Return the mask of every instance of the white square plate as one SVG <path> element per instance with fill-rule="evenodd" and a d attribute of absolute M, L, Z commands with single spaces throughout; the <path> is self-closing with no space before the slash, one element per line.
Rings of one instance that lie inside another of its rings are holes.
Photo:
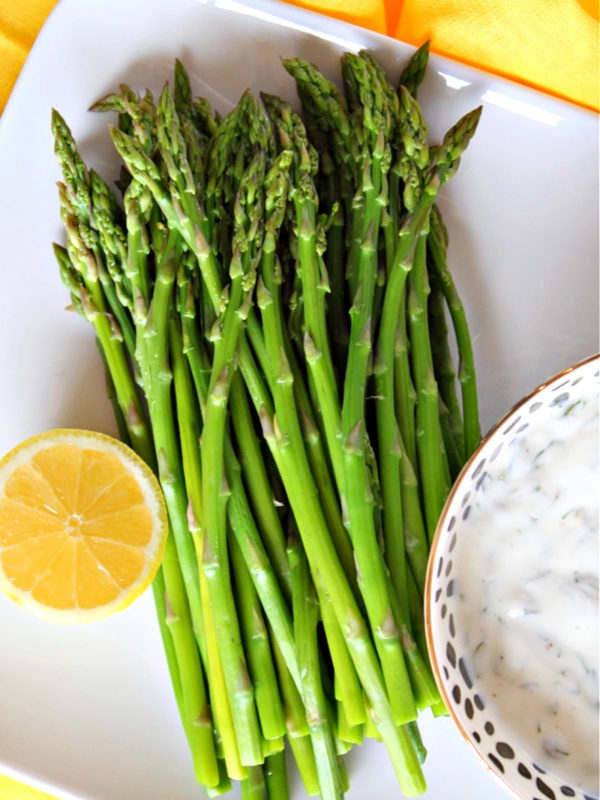
<path fill-rule="evenodd" d="M 91 329 L 83 320 L 63 310 L 68 301 L 49 245 L 62 238 L 55 182 L 60 177 L 50 132 L 50 108 L 57 108 L 72 128 L 86 159 L 108 179 L 115 177 L 115 159 L 106 129 L 107 117 L 86 112 L 91 103 L 123 82 L 158 91 L 171 76 L 175 56 L 187 65 L 195 90 L 225 112 L 249 86 L 294 98 L 293 83 L 278 61 L 281 56 L 300 56 L 314 61 L 334 79 L 341 51 L 370 47 L 395 79 L 411 53 L 410 47 L 373 33 L 270 0 L 200 2 L 188 0 L 61 0 L 38 38 L 0 123 L 0 326 L 0 420 L 0 453 L 28 436 L 53 427 L 83 427 L 116 434 Z M 482 122 L 455 179 L 446 187 L 441 201 L 451 238 L 451 259 L 474 335 L 483 421 L 486 430 L 524 394 L 556 372 L 598 350 L 598 117 L 590 112 L 441 58 L 432 57 L 428 76 L 419 95 L 434 141 L 465 112 L 483 102 Z M 132 608 L 104 622 L 73 630 L 39 622 L 0 596 L 0 771 L 67 800 L 190 800 L 204 796 L 195 783 L 172 695 L 150 593 L 146 593 Z M 480 766 L 449 721 L 424 716 L 420 727 L 430 754 L 426 763 L 427 800 L 499 800 L 506 794 Z M 351 783 L 350 800 L 373 795 L 385 799 L 400 796 L 384 747 L 371 743 L 354 750 L 348 761 Z M 306 796 L 294 777 L 293 800 Z"/>

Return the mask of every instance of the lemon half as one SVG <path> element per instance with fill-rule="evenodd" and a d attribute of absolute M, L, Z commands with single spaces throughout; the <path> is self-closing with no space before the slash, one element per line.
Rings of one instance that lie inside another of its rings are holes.
<path fill-rule="evenodd" d="M 83 623 L 105 618 L 127 607 L 150 585 L 161 563 L 168 531 L 167 515 L 161 488 L 153 472 L 128 446 L 104 434 L 82 430 L 57 429 L 46 432 L 24 441 L 0 460 L 0 590 L 25 610 L 55 622 L 66 623 Z"/>

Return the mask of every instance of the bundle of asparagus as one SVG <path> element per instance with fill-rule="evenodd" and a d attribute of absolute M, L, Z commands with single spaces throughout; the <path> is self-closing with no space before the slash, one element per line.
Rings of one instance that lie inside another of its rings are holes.
<path fill-rule="evenodd" d="M 59 197 L 67 244 L 53 247 L 73 305 L 94 327 L 121 436 L 157 471 L 168 507 L 171 533 L 153 594 L 175 694 L 199 783 L 214 797 L 241 780 L 242 798 L 289 797 L 284 753 L 289 744 L 308 794 L 339 799 L 348 785 L 342 755 L 369 736 L 384 742 L 405 795 L 417 795 L 426 789 L 421 766 L 425 753 L 416 722 L 423 709 L 445 713 L 428 661 L 422 607 L 429 543 L 451 483 L 480 438 L 475 377 L 466 317 L 446 263 L 447 233 L 435 201 L 476 129 L 480 108 L 463 117 L 436 147 L 428 147 L 426 126 L 415 97 L 429 55 L 427 44 L 414 54 L 395 89 L 380 66 L 367 51 L 342 57 L 342 92 L 313 65 L 295 58 L 283 62 L 297 84 L 301 115 L 279 97 L 247 93 L 223 118 L 192 93 L 185 67 L 176 60 L 173 89 L 167 84 L 157 100 L 123 85 L 92 108 L 119 114 L 111 137 L 123 163 L 118 196 L 81 158 L 66 122 L 54 110 L 52 121 L 56 152 L 64 175 Z M 461 399 L 448 343 L 447 308 L 457 334 Z"/>

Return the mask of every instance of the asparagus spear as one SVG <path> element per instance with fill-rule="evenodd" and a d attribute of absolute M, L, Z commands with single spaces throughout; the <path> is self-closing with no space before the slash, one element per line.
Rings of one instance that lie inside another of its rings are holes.
<path fill-rule="evenodd" d="M 364 688 L 375 711 L 379 727 L 397 772 L 403 790 L 408 793 L 421 791 L 423 787 L 422 773 L 414 752 L 404 732 L 394 722 L 376 654 L 359 608 L 332 544 L 302 441 L 291 382 L 292 377 L 284 351 L 279 344 L 277 325 L 270 322 L 267 314 L 262 323 L 269 326 L 266 339 L 268 345 L 273 348 L 273 360 L 279 364 L 278 392 L 275 418 L 262 408 L 263 433 L 271 449 L 285 485 L 304 545 L 313 575 L 318 576 L 327 588 L 332 606 Z M 268 311 L 271 303 L 263 303 L 263 312 Z"/>
<path fill-rule="evenodd" d="M 478 412 L 478 405 L 474 363 L 470 336 L 468 326 L 462 305 L 446 263 L 447 233 L 439 208 L 434 205 L 431 216 L 431 234 L 428 238 L 428 247 L 433 267 L 438 276 L 442 275 L 445 287 L 443 292 L 448 305 L 459 344 L 459 353 L 460 361 L 459 370 L 461 386 L 463 390 L 463 402 L 465 422 L 465 431 L 468 441 L 465 451 L 462 455 L 463 461 L 467 459 L 476 447 L 481 437 Z M 425 75 L 429 53 L 429 42 L 425 42 L 413 55 L 400 77 L 399 83 L 416 99 L 417 90 Z M 452 411 L 453 401 L 447 402 L 453 429 L 456 437 L 457 426 L 456 421 L 457 415 L 456 411 Z"/>
<path fill-rule="evenodd" d="M 431 234 L 428 238 L 428 248 L 432 273 L 435 277 L 448 306 L 455 331 L 459 354 L 459 380 L 462 392 L 464 427 L 464 460 L 468 459 L 479 443 L 481 436 L 475 366 L 471 337 L 464 307 L 457 290 L 446 260 L 447 236 L 439 208 L 434 204 L 431 217 Z"/>
<path fill-rule="evenodd" d="M 278 740 L 283 744 L 283 737 L 286 732 L 280 696 L 274 669 L 269 638 L 258 596 L 242 553 L 234 537 L 230 543 L 231 560 L 234 578 L 235 595 L 238 599 L 238 608 L 248 661 L 250 676 L 255 690 L 257 710 L 259 716 L 262 735 L 266 739 L 271 741 Z"/>
<path fill-rule="evenodd" d="M 281 146 L 291 153 L 290 199 L 294 207 L 294 226 L 297 238 L 298 254 L 297 269 L 300 275 L 304 317 L 304 348 L 309 354 L 308 361 L 313 387 L 313 405 L 318 408 L 322 419 L 329 453 L 340 494 L 344 497 L 340 420 L 341 412 L 327 329 L 325 296 L 329 287 L 324 266 L 319 256 L 317 211 L 318 200 L 313 180 L 317 167 L 315 154 L 308 142 L 302 121 L 289 104 L 272 95 L 262 94 L 263 101 L 279 135 Z"/>
<path fill-rule="evenodd" d="M 333 134 L 334 149 L 339 164 L 344 164 L 346 185 L 357 179 L 360 174 L 360 157 L 356 148 L 356 143 L 349 134 L 347 107 L 336 89 L 323 78 L 314 66 L 298 60 L 285 61 L 286 68 L 295 76 L 304 111 L 311 122 L 310 128 L 324 131 L 328 130 L 328 119 L 327 112 L 334 107 L 334 118 L 329 117 L 329 129 Z M 348 80 L 356 72 L 356 91 L 353 98 L 360 98 L 361 90 L 365 93 L 365 84 L 368 84 L 368 77 L 364 74 L 373 66 L 368 60 L 353 62 L 350 57 L 346 57 Z M 310 367 L 320 366 L 323 356 L 314 345 L 311 338 L 307 339 L 310 348 L 307 354 Z M 360 240 L 360 217 L 354 204 L 354 213 L 350 207 L 350 212 L 354 219 L 354 253 Z M 364 186 L 372 208 L 374 200 L 381 202 L 375 186 L 371 185 L 369 177 Z M 338 467 L 338 487 L 345 500 L 345 476 Z M 330 427 L 330 442 L 337 447 L 336 436 L 337 432 L 333 424 Z M 371 109 L 367 109 L 368 122 L 372 125 L 372 116 Z M 352 374 L 351 382 L 355 392 L 356 382 L 356 375 Z M 393 697 L 402 697 L 401 693 L 393 692 Z M 362 475 L 366 476 L 366 463 Z M 390 668 L 389 672 L 390 678 L 394 671 Z M 375 146 L 377 146 L 377 134 L 375 134 Z M 360 202 L 364 202 L 364 190 Z M 368 247 L 363 247 L 363 252 L 368 251 Z M 382 159 L 380 153 L 376 160 Z M 353 149 L 356 157 L 352 158 Z M 353 272 L 352 265 L 349 271 Z M 355 527 L 359 527 L 355 521 Z"/>
<path fill-rule="evenodd" d="M 400 602 L 405 623 L 409 618 L 406 577 L 404 523 L 403 495 L 401 489 L 401 461 L 406 458 L 416 465 L 416 441 L 414 427 L 415 398 L 406 339 L 406 323 L 402 312 L 405 301 L 405 281 L 412 268 L 413 251 L 410 245 L 403 260 L 396 262 L 398 243 L 386 238 L 388 277 L 383 303 L 375 355 L 374 372 L 376 392 L 376 414 L 379 468 L 383 507 L 382 520 L 386 559 L 394 587 Z M 416 170 L 426 148 L 426 129 L 415 102 L 404 91 L 398 111 L 401 148 L 396 156 L 397 172 L 407 176 L 411 170 Z M 396 226 L 398 210 L 394 208 L 389 227 Z M 395 372 L 401 382 L 401 392 L 395 393 Z"/>
<path fill-rule="evenodd" d="M 295 630 L 301 679 L 302 692 L 315 758 L 321 796 L 325 800 L 343 797 L 342 782 L 335 747 L 334 737 L 327 710 L 319 664 L 317 637 L 318 610 L 316 593 L 309 576 L 308 563 L 299 541 L 292 539 L 288 545 L 292 583 Z"/>
<path fill-rule="evenodd" d="M 258 399 L 258 409 L 263 427 L 263 435 L 272 452 L 280 473 L 293 511 L 294 497 L 290 482 L 297 480 L 293 469 L 282 468 L 282 447 L 286 464 L 302 464 L 302 478 L 309 485 L 315 511 L 321 521 L 322 531 L 320 540 L 308 519 L 302 528 L 315 542 L 333 550 L 335 560 L 353 598 L 354 594 L 338 555 L 344 557 L 343 539 L 332 540 L 338 528 L 328 528 L 326 512 L 321 504 L 320 493 L 311 469 L 310 452 L 304 445 L 304 435 L 296 403 L 297 371 L 293 372 L 288 359 L 289 347 L 285 341 L 282 306 L 276 270 L 269 249 L 265 249 L 261 261 L 261 273 L 258 286 L 257 300 L 262 316 L 271 367 L 274 392 L 275 415 L 271 415 Z M 344 625 L 331 607 L 333 603 L 327 590 L 328 582 L 317 577 L 317 588 L 322 609 L 322 615 L 332 656 L 337 669 L 344 675 L 343 693 L 349 716 L 358 723 L 363 719 L 362 695 L 353 664 L 347 657 L 346 646 L 342 633 Z"/>
<path fill-rule="evenodd" d="M 213 443 L 220 441 L 221 433 L 218 440 L 211 438 L 211 446 L 203 450 L 212 459 L 216 457 L 229 463 L 228 475 L 234 482 L 235 497 L 232 501 L 231 518 L 234 530 L 247 559 L 260 587 L 266 587 L 267 574 L 262 566 L 257 572 L 257 556 L 264 560 L 264 556 L 260 556 L 257 549 L 262 544 L 255 537 L 252 545 L 247 537 L 250 532 L 248 527 L 251 523 L 240 490 L 239 477 L 236 477 L 234 458 L 229 451 L 224 455 L 218 455 L 218 445 L 213 447 Z M 251 288 L 251 283 L 244 286 L 243 277 L 244 271 L 242 266 L 242 271 L 233 277 L 227 308 L 224 313 L 220 337 L 216 343 L 214 354 L 213 377 L 215 373 L 215 363 L 221 366 L 224 359 L 230 362 L 235 349 L 236 338 L 235 331 L 241 320 L 239 305 L 236 310 L 236 302 L 239 304 L 239 289 L 246 291 Z M 281 599 L 278 606 L 273 604 L 273 598 L 277 596 L 276 586 L 274 592 L 272 582 L 270 582 L 271 594 L 262 594 L 273 624 L 278 631 L 291 668 L 296 673 L 296 667 L 291 652 L 290 636 L 285 631 L 285 612 L 281 612 L 282 606 Z M 241 227 L 249 216 L 244 214 L 241 202 L 237 206 L 236 215 L 239 226 L 235 235 L 238 250 L 243 247 L 243 253 L 238 254 L 240 263 L 245 259 L 257 227 L 254 216 L 250 221 L 250 229 L 244 230 Z M 210 386 L 203 384 L 202 367 L 196 368 L 197 387 L 202 395 L 201 402 L 205 415 L 205 430 L 203 436 L 205 442 L 206 429 L 210 427 L 211 410 Z M 243 195 L 244 185 L 248 188 L 252 197 L 256 191 L 256 185 L 260 185 L 262 181 L 256 181 L 256 167 L 259 162 L 255 159 L 250 165 L 246 174 L 241 178 L 238 188 L 238 201 Z M 220 619 L 224 619 L 223 594 L 217 601 L 222 611 Z M 226 554 L 222 533 L 216 543 L 220 541 L 221 553 Z M 197 345 L 193 350 L 195 354 L 190 363 L 197 363 L 198 350 Z M 211 472 L 218 474 L 217 470 L 205 470 L 210 476 Z M 229 309 L 229 325 L 227 329 L 227 314 Z M 242 567 L 238 564 L 238 577 Z M 227 642 L 221 651 L 226 652 Z M 206 486 L 209 481 L 205 483 L 205 498 L 206 496 Z M 223 416 L 218 424 L 222 425 Z M 212 497 L 208 494 L 209 504 Z M 186 318 L 184 315 L 183 321 L 184 327 Z M 194 332 L 188 330 L 192 337 Z M 277 165 L 274 169 L 280 169 Z"/>
<path fill-rule="evenodd" d="M 207 700 L 206 686 L 198 651 L 195 645 L 193 630 L 189 613 L 188 601 L 180 571 L 176 567 L 177 556 L 173 539 L 169 536 L 163 561 L 163 571 L 165 587 L 166 623 L 171 633 L 179 667 L 183 712 L 183 719 L 187 722 L 185 729 L 190 744 L 196 776 L 199 783 L 204 786 L 215 787 L 219 782 L 219 775 L 213 739 L 212 720 Z"/>
<path fill-rule="evenodd" d="M 399 82 L 399 87 L 404 87 L 412 96 L 415 100 L 417 97 L 417 91 L 424 78 L 429 55 L 430 41 L 425 41 L 412 55 L 407 65 L 400 75 Z"/>
<path fill-rule="evenodd" d="M 215 756 L 211 723 L 204 692 L 204 683 L 197 649 L 189 620 L 189 613 L 182 578 L 177 560 L 173 555 L 173 539 L 169 536 L 164 562 L 154 587 L 158 617 L 174 688 L 185 730 L 189 740 L 198 780 L 206 786 L 215 786 L 219 779 Z M 157 467 L 145 422 L 142 417 L 127 416 L 129 442 L 137 444 L 138 454 L 147 459 L 150 466 Z M 59 262 L 63 279 L 73 295 L 85 290 L 83 277 L 78 277 L 65 249 L 54 246 Z M 119 370 L 111 375 L 120 406 L 130 403 L 135 395 L 132 375 Z M 102 349 L 102 336 L 104 328 L 100 325 L 98 343 Z M 115 340 L 107 340 L 108 346 L 115 350 Z M 91 312 L 88 307 L 87 313 L 98 319 L 97 312 Z M 81 307 L 90 302 L 84 299 Z"/>
<path fill-rule="evenodd" d="M 351 85 L 355 105 L 361 106 L 364 147 L 361 191 L 364 199 L 364 213 L 358 234 L 359 256 L 356 266 L 349 265 L 351 283 L 356 289 L 350 315 L 350 338 L 342 407 L 342 434 L 344 438 L 344 467 L 347 522 L 356 555 L 360 584 L 374 636 L 396 724 L 404 724 L 416 716 L 397 625 L 391 609 L 385 577 L 385 565 L 377 543 L 372 494 L 367 462 L 367 431 L 365 416 L 368 371 L 372 345 L 373 307 L 377 269 L 376 265 L 378 233 L 381 217 L 381 207 L 386 201 L 383 179 L 389 167 L 389 146 L 387 141 L 392 120 L 384 108 L 384 87 L 367 60 L 347 54 L 343 61 L 346 85 Z"/>
<path fill-rule="evenodd" d="M 349 112 L 345 99 L 336 86 L 322 75 L 316 66 L 302 59 L 284 59 L 283 63 L 288 72 L 294 77 L 309 138 L 317 150 L 321 161 L 321 171 L 327 174 L 326 191 L 319 194 L 326 214 L 333 212 L 332 224 L 327 235 L 328 268 L 331 290 L 328 309 L 328 324 L 336 359 L 338 382 L 342 380 L 346 362 L 349 331 L 347 318 L 346 259 L 345 243 L 348 237 L 352 216 L 352 201 L 356 191 L 355 180 L 357 145 L 352 129 Z"/>
<path fill-rule="evenodd" d="M 241 244 L 240 250 L 234 250 L 230 267 L 231 289 L 220 327 L 219 337 L 215 342 L 213 363 L 207 398 L 201 445 L 203 484 L 203 513 L 204 535 L 203 569 L 207 580 L 212 607 L 219 620 L 217 633 L 242 763 L 249 766 L 263 762 L 252 684 L 249 678 L 229 578 L 226 526 L 226 508 L 227 496 L 221 489 L 224 479 L 224 448 L 227 400 L 239 330 L 243 319 L 244 293 L 248 297 L 253 284 L 247 277 L 250 270 L 252 234 L 242 228 L 249 218 L 251 232 L 256 227 L 251 220 L 253 209 L 248 215 L 240 208 L 239 214 L 243 219 L 237 231 Z M 248 188 L 247 203 L 254 203 L 260 180 L 255 172 L 261 160 L 254 160 L 246 172 Z"/>
<path fill-rule="evenodd" d="M 247 778 L 242 781 L 240 785 L 242 800 L 264 800 L 265 784 L 265 779 L 263 769 L 260 764 L 249 769 Z"/>
<path fill-rule="evenodd" d="M 417 423 L 420 428 L 418 439 L 420 460 L 423 465 L 421 472 L 428 534 L 432 537 L 449 490 L 450 478 L 445 457 L 440 457 L 443 452 L 443 441 L 439 424 L 437 385 L 434 378 L 430 342 L 425 319 L 427 298 L 429 293 L 426 266 L 426 239 L 422 238 L 415 252 L 417 265 L 411 276 L 409 303 L 409 319 L 414 343 L 412 363 L 416 372 L 415 381 L 421 402 L 417 407 Z M 480 107 L 462 118 L 449 130 L 425 171 L 423 193 L 414 211 L 421 205 L 428 216 L 441 186 L 455 173 L 461 156 L 475 131 L 482 111 Z"/>
<path fill-rule="evenodd" d="M 169 325 L 170 348 L 179 434 L 181 443 L 183 473 L 189 501 L 187 521 L 193 538 L 197 557 L 201 561 L 204 537 L 198 521 L 203 519 L 201 465 L 199 441 L 201 420 L 194 394 L 191 378 L 183 350 L 183 340 L 175 318 L 171 318 Z M 234 728 L 231 708 L 228 698 L 216 631 L 217 627 L 211 607 L 207 583 L 203 571 L 199 569 L 199 580 L 203 629 L 197 632 L 201 654 L 207 671 L 210 697 L 216 729 L 219 737 L 220 753 L 226 762 L 228 774 L 234 778 L 244 778 L 247 772 L 241 763 L 238 744 Z"/>
<path fill-rule="evenodd" d="M 434 372 L 439 391 L 439 415 L 445 451 L 447 456 L 451 480 L 455 480 L 464 464 L 464 430 L 462 414 L 456 390 L 456 373 L 449 345 L 445 301 L 439 282 L 429 268 L 428 279 L 430 291 L 428 303 L 428 312 L 431 348 Z"/>
<path fill-rule="evenodd" d="M 266 793 L 268 800 L 289 800 L 290 797 L 285 752 L 281 751 L 265 758 L 264 773 L 266 789 Z"/>
<path fill-rule="evenodd" d="M 393 236 L 392 242 L 386 239 L 386 257 L 389 279 L 399 244 L 402 223 L 415 207 L 415 188 L 420 187 L 422 171 L 429 161 L 429 150 L 427 140 L 428 129 L 417 103 L 402 86 L 399 93 L 400 107 L 396 135 L 399 139 L 391 171 L 390 192 L 390 203 L 395 200 L 395 206 L 391 214 L 390 230 Z M 395 318 L 389 322 L 390 330 L 395 329 L 396 333 L 393 370 L 393 381 L 396 410 L 401 436 L 414 471 L 418 469 L 416 446 L 415 423 L 416 394 L 409 356 L 410 346 L 406 316 L 407 293 L 404 282 L 398 289 L 399 295 L 393 300 L 398 304 Z M 402 196 L 402 204 L 398 203 L 400 192 Z"/>

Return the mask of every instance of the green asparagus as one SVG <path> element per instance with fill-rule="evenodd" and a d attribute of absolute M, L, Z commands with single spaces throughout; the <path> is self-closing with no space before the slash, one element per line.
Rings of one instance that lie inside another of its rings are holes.
<path fill-rule="evenodd" d="M 288 744 L 307 794 L 340 799 L 349 785 L 343 755 L 370 736 L 384 743 L 405 796 L 423 794 L 426 750 L 418 729 L 419 713 L 430 707 L 435 716 L 444 712 L 428 658 L 422 607 L 429 545 L 451 484 L 480 439 L 475 363 L 465 311 L 449 266 L 448 235 L 437 200 L 441 188 L 454 174 L 479 121 L 481 108 L 466 115 L 433 147 L 415 95 L 426 73 L 428 43 L 414 53 L 395 86 L 370 52 L 343 54 L 338 87 L 306 60 L 286 59 L 283 66 L 295 80 L 301 111 L 280 97 L 247 91 L 224 116 L 194 93 L 183 63 L 176 58 L 173 79 L 156 98 L 123 85 L 92 105 L 93 111 L 117 114 L 109 133 L 122 165 L 116 192 L 81 159 L 73 135 L 57 110 L 51 114 L 55 151 L 63 173 L 58 199 L 66 238 L 53 249 L 72 307 L 93 325 L 121 437 L 157 472 L 166 500 L 171 530 L 164 560 L 153 587 L 159 625 L 174 692 L 198 782 L 215 798 L 238 781 L 244 799 L 289 800 L 285 754 Z M 454 366 L 450 336 L 455 336 L 459 365 Z"/>

